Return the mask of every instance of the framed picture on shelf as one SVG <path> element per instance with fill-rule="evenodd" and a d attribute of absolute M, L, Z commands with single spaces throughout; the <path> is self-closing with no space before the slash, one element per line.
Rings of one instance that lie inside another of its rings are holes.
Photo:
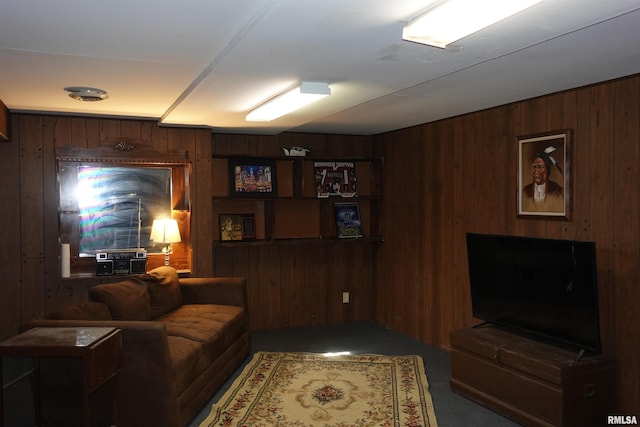
<path fill-rule="evenodd" d="M 229 195 L 239 197 L 268 197 L 277 195 L 276 168 L 276 164 L 274 160 L 266 159 L 244 158 L 231 158 L 228 160 L 229 180 Z"/>
<path fill-rule="evenodd" d="M 254 214 L 220 214 L 219 217 L 220 241 L 240 241 L 253 240 L 256 238 L 255 223 L 255 218 Z"/>
<path fill-rule="evenodd" d="M 337 237 L 341 239 L 354 238 L 358 238 L 363 237 L 362 226 L 360 218 L 358 203 L 356 202 L 341 202 L 333 204 L 337 233 Z"/>
<path fill-rule="evenodd" d="M 315 177 L 317 198 L 327 198 L 332 196 L 353 197 L 357 197 L 357 180 L 354 162 L 314 162 Z"/>

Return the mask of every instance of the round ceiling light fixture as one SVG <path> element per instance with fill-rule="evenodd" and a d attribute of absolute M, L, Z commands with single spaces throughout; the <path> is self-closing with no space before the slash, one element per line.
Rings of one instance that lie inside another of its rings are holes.
<path fill-rule="evenodd" d="M 83 87 L 77 86 L 75 87 L 67 87 L 63 89 L 68 92 L 69 92 L 69 96 L 74 99 L 82 101 L 100 101 L 109 97 L 106 91 L 101 89 L 89 87 Z"/>

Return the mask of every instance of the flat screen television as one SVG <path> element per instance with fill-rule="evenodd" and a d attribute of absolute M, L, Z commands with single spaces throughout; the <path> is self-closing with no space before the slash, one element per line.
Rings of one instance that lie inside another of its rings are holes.
<path fill-rule="evenodd" d="M 518 330 L 574 349 L 592 354 L 599 354 L 601 350 L 597 285 L 595 242 L 590 242 L 497 235 L 467 233 L 466 238 L 473 316 L 487 323 Z"/>

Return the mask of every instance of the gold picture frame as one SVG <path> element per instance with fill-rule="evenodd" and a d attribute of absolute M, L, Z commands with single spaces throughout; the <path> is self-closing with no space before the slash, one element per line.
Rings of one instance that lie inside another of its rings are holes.
<path fill-rule="evenodd" d="M 220 240 L 224 242 L 229 241 L 237 241 L 256 240 L 255 214 L 219 214 Z"/>
<path fill-rule="evenodd" d="M 571 219 L 571 181 L 570 177 L 571 165 L 570 161 L 571 131 L 566 129 L 557 131 L 518 137 L 517 141 L 518 153 L 518 174 L 517 215 L 522 216 L 534 216 L 553 217 Z"/>

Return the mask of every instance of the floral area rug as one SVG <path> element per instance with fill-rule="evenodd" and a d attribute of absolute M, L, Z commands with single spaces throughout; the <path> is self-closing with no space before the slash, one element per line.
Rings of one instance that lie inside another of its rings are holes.
<path fill-rule="evenodd" d="M 312 353 L 286 353 L 260 352 L 255 354 L 229 389 L 212 408 L 210 414 L 200 427 L 234 426 L 263 427 L 282 426 L 346 427 L 359 426 L 410 426 L 437 427 L 436 420 L 422 358 L 416 355 L 402 356 L 391 356 L 364 354 L 330 356 Z"/>

